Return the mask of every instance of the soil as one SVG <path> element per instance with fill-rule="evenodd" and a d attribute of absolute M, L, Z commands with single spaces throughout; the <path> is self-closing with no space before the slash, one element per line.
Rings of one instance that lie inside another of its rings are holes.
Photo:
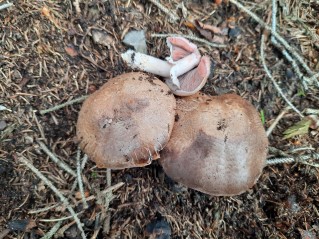
<path fill-rule="evenodd" d="M 57 207 L 36 213 L 31 211 L 58 204 L 60 200 L 51 189 L 18 159 L 22 157 L 28 160 L 54 184 L 64 196 L 68 197 L 82 223 L 88 238 L 319 238 L 319 167 L 299 163 L 268 166 L 252 189 L 238 196 L 228 197 L 213 197 L 182 186 L 168 178 L 157 161 L 146 167 L 112 171 L 112 185 L 124 182 L 123 186 L 114 191 L 107 212 L 99 197 L 99 190 L 107 189 L 106 170 L 97 168 L 90 160 L 83 170 L 83 180 L 86 193 L 98 199 L 89 201 L 88 209 L 84 209 L 78 196 L 79 192 L 71 192 L 71 186 L 76 179 L 58 167 L 40 148 L 38 141 L 44 142 L 53 153 L 75 170 L 77 149 L 76 124 L 81 102 L 41 115 L 39 111 L 94 92 L 110 78 L 132 70 L 121 59 L 120 55 L 130 47 L 122 43 L 123 35 L 134 29 L 145 30 L 149 54 L 164 59 L 169 52 L 164 38 L 151 37 L 153 33 L 169 33 L 195 36 L 203 38 L 188 22 L 196 18 L 209 25 L 225 27 L 232 21 L 236 27 L 224 39 L 225 47 L 212 47 L 206 44 L 193 41 L 199 48 L 201 53 L 210 56 L 214 64 L 214 71 L 202 91 L 212 95 L 235 93 L 250 101 L 259 112 L 263 111 L 266 130 L 287 106 L 266 74 L 261 63 L 260 54 L 261 35 L 266 34 L 266 61 L 275 79 L 285 94 L 300 111 L 310 108 L 319 109 L 318 87 L 311 86 L 306 90 L 281 51 L 271 44 L 269 34 L 248 15 L 229 2 L 218 5 L 209 0 L 160 1 L 180 17 L 175 22 L 150 1 L 141 0 L 115 1 L 79 1 L 80 13 L 76 9 L 76 1 L 30 0 L 10 0 L 14 5 L 0 11 L 0 106 L 7 108 L 0 111 L 0 238 L 40 238 L 58 222 L 53 220 L 70 216 L 68 210 L 61 204 Z M 303 58 L 313 71 L 318 70 L 319 25 L 316 18 L 319 8 L 318 3 L 307 1 L 278 1 L 278 31 Z M 319 136 L 317 128 L 285 140 L 282 133 L 301 119 L 298 114 L 291 110 L 283 116 L 269 137 L 270 146 L 278 149 L 276 153 L 270 152 L 269 157 L 283 156 L 278 153 L 294 156 L 318 152 Z M 271 1 L 243 1 L 244 5 L 267 23 L 271 14 Z M 55 234 L 55 238 L 82 238 L 73 218 L 62 220 L 63 231 Z M 95 30 L 103 33 L 104 41 L 94 41 L 92 35 Z M 0 1 L 0 8 L 7 1 Z"/>

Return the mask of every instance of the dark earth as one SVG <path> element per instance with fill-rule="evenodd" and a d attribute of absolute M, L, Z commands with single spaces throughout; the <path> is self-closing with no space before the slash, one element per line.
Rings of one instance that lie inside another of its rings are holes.
<path fill-rule="evenodd" d="M 265 130 L 287 106 L 264 71 L 260 57 L 261 34 L 266 36 L 266 62 L 282 91 L 300 111 L 310 108 L 319 110 L 318 86 L 310 85 L 306 90 L 291 64 L 283 56 L 282 51 L 271 44 L 269 32 L 265 32 L 263 27 L 229 1 L 224 1 L 219 5 L 209 0 L 159 1 L 166 7 L 172 10 L 179 19 L 174 21 L 150 1 L 142 0 L 100 0 L 80 1 L 78 12 L 73 1 L 33 0 L 10 0 L 13 5 L 0 11 L 0 238 L 41 238 L 58 222 L 53 219 L 61 219 L 71 216 L 63 205 L 37 213 L 31 211 L 58 204 L 61 200 L 20 159 L 24 157 L 49 179 L 70 202 L 82 223 L 87 238 L 291 238 L 313 239 L 319 238 L 319 178 L 318 161 L 311 159 L 308 164 L 301 163 L 281 164 L 266 167 L 256 185 L 248 191 L 238 196 L 228 197 L 213 197 L 182 186 L 169 179 L 156 161 L 147 167 L 122 170 L 112 170 L 112 186 L 123 181 L 124 185 L 113 191 L 114 198 L 109 202 L 109 209 L 99 198 L 100 192 L 108 187 L 105 169 L 99 169 L 89 160 L 83 171 L 84 189 L 88 196 L 94 196 L 95 200 L 90 200 L 87 210 L 83 208 L 78 190 L 72 193 L 71 188 L 75 178 L 58 167 L 40 148 L 38 141 L 44 142 L 53 153 L 75 170 L 78 144 L 75 137 L 77 117 L 82 103 L 76 103 L 46 114 L 40 114 L 40 111 L 94 92 L 110 78 L 132 70 L 121 59 L 120 54 L 130 48 L 121 42 L 125 34 L 132 30 L 145 30 L 148 54 L 164 59 L 169 54 L 165 38 L 151 37 L 153 33 L 192 35 L 205 39 L 189 22 L 196 19 L 209 25 L 223 28 L 231 23 L 235 26 L 223 37 L 226 47 L 213 47 L 201 42 L 191 41 L 197 44 L 201 53 L 209 55 L 214 63 L 214 72 L 202 91 L 211 95 L 235 93 L 250 101 L 258 112 L 263 112 Z M 307 64 L 314 72 L 318 72 L 319 23 L 318 18 L 319 4 L 315 1 L 302 1 L 278 0 L 277 31 L 305 60 Z M 284 140 L 283 132 L 300 120 L 300 116 L 290 109 L 284 115 L 269 136 L 270 146 L 278 150 L 269 152 L 269 157 L 294 156 L 319 153 L 319 129 L 310 129 L 304 133 Z M 268 24 L 271 18 L 271 1 L 253 0 L 241 2 Z M 82 238 L 73 218 L 62 219 L 59 232 L 53 238 Z M 98 31 L 104 34 L 104 41 L 94 41 L 91 35 Z M 0 9 L 7 1 L 0 1 Z"/>

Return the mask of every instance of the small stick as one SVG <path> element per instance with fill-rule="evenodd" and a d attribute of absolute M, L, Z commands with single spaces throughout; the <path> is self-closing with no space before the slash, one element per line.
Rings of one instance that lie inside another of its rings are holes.
<path fill-rule="evenodd" d="M 71 100 L 68 101 L 59 105 L 55 106 L 51 108 L 39 111 L 40 114 L 43 115 L 50 112 L 55 111 L 64 107 L 70 105 L 84 101 L 84 100 L 89 96 L 86 95 L 82 96 L 78 98 Z"/>
<path fill-rule="evenodd" d="M 299 151 L 311 150 L 315 150 L 315 148 L 311 147 L 298 147 L 300 148 L 295 148 L 288 150 L 290 154 L 291 153 L 295 153 Z"/>
<path fill-rule="evenodd" d="M 44 152 L 61 168 L 70 174 L 75 177 L 77 176 L 76 172 L 73 169 L 69 168 L 71 167 L 59 159 L 58 158 L 57 156 L 48 149 L 44 143 L 37 139 L 38 140 L 36 140 L 39 145 Z"/>
<path fill-rule="evenodd" d="M 148 0 L 156 6 L 162 11 L 169 16 L 170 19 L 175 22 L 180 19 L 176 14 L 177 13 L 174 13 L 167 8 L 163 5 L 157 0 Z"/>
<path fill-rule="evenodd" d="M 271 27 L 272 31 L 276 32 L 276 27 L 277 21 L 276 17 L 277 11 L 277 0 L 272 0 L 272 22 Z M 276 40 L 274 37 L 275 36 L 271 36 L 271 40 L 277 41 Z"/>
<path fill-rule="evenodd" d="M 228 0 L 242 10 L 250 16 L 263 27 L 269 31 L 270 31 L 273 36 L 275 36 L 278 41 L 294 56 L 307 72 L 309 75 L 313 75 L 314 74 L 313 72 L 307 65 L 301 56 L 297 53 L 295 49 L 288 44 L 287 41 L 276 32 L 272 31 L 272 28 L 269 26 L 259 18 L 259 17 L 244 6 L 242 4 L 235 0 Z"/>
<path fill-rule="evenodd" d="M 52 209 L 60 205 L 60 203 L 58 203 L 50 206 L 38 209 L 32 210 L 29 211 L 28 214 L 35 214 L 47 211 Z"/>
<path fill-rule="evenodd" d="M 310 83 L 309 78 L 304 77 L 299 68 L 299 67 L 296 62 L 290 55 L 287 51 L 286 49 L 282 49 L 281 45 L 278 42 L 274 36 L 272 34 L 271 39 L 271 41 L 275 47 L 281 51 L 287 60 L 291 63 L 294 70 L 297 75 L 302 81 L 304 87 L 306 91 L 308 88 L 307 84 L 305 84 L 305 81 L 307 81 L 307 83 Z M 276 32 L 276 26 L 277 22 L 276 18 L 277 10 L 277 0 L 272 0 L 272 23 L 271 27 L 273 32 Z"/>
<path fill-rule="evenodd" d="M 0 5 L 0 11 L 10 7 L 13 6 L 13 3 L 7 2 L 9 3 L 7 3 Z"/>
<path fill-rule="evenodd" d="M 80 160 L 81 152 L 79 148 L 78 147 L 76 160 L 77 162 L 77 178 L 78 184 L 82 199 L 84 209 L 87 209 L 88 207 L 88 206 L 84 192 L 83 185 L 82 177 L 81 173 L 82 169 L 81 168 L 81 164 Z"/>
<path fill-rule="evenodd" d="M 189 35 L 173 34 L 158 34 L 154 33 L 150 35 L 152 36 L 150 37 L 157 37 L 161 38 L 172 37 L 182 37 L 195 41 L 200 42 L 204 44 L 208 45 L 212 47 L 221 47 L 219 48 L 227 47 L 227 45 L 222 44 L 218 44 L 210 42 L 204 39 L 196 37 L 196 36 Z"/>
<path fill-rule="evenodd" d="M 276 158 L 272 158 L 267 160 L 267 166 L 273 165 L 277 164 L 290 163 L 298 162 L 306 164 L 317 167 L 317 164 L 310 164 L 306 162 L 302 162 L 308 160 L 312 158 L 317 159 L 318 161 L 319 157 L 319 153 L 315 153 L 313 154 L 302 155 L 294 158 L 295 157 L 288 157 Z"/>
<path fill-rule="evenodd" d="M 110 192 L 115 191 L 124 185 L 124 184 L 125 183 L 121 182 L 116 184 L 112 186 L 111 186 L 100 192 L 100 195 L 104 195 Z M 96 199 L 96 196 L 94 195 L 92 195 L 88 197 L 87 196 L 86 200 L 89 201 Z M 78 200 L 75 204 L 76 207 L 79 203 Z"/>
<path fill-rule="evenodd" d="M 75 222 L 76 221 L 73 221 L 69 223 L 60 228 L 57 232 L 55 236 L 55 238 L 64 238 L 64 234 L 66 230 L 70 228 Z"/>
<path fill-rule="evenodd" d="M 267 66 L 265 61 L 264 50 L 264 44 L 265 46 L 264 38 L 265 38 L 264 34 L 262 34 L 261 39 L 260 55 L 262 62 L 262 64 L 266 73 L 271 80 L 275 87 L 278 92 L 281 96 L 291 108 L 292 109 L 297 113 L 298 113 L 301 118 L 305 117 L 301 114 L 301 113 L 287 98 L 284 94 L 279 86 L 271 74 Z"/>
<path fill-rule="evenodd" d="M 109 207 L 110 203 L 113 198 L 113 193 L 114 192 L 110 191 L 106 193 L 105 198 L 105 202 L 104 204 L 106 216 L 104 223 L 103 228 L 104 233 L 109 233 L 110 227 L 110 216 Z M 111 181 L 111 169 L 108 168 L 106 173 L 107 185 L 109 187 L 110 187 L 112 182 Z"/>
<path fill-rule="evenodd" d="M 88 157 L 86 154 L 83 158 L 81 166 L 81 170 L 83 170 L 87 162 L 88 158 Z M 78 181 L 76 180 L 75 180 L 72 186 L 70 191 L 72 195 L 72 193 L 73 193 L 77 186 Z"/>
<path fill-rule="evenodd" d="M 40 132 L 41 137 L 44 139 L 46 139 L 45 136 L 43 129 L 40 123 L 39 122 L 39 121 L 34 111 L 33 113 L 33 117 Z"/>
<path fill-rule="evenodd" d="M 73 4 L 76 10 L 76 13 L 79 14 L 81 13 L 81 10 L 79 4 L 79 0 L 74 0 Z"/>
<path fill-rule="evenodd" d="M 64 197 L 62 193 L 54 186 L 52 182 L 47 179 L 41 172 L 32 165 L 32 163 L 27 160 L 24 156 L 20 155 L 20 157 L 18 157 L 18 160 L 25 164 L 28 168 L 32 170 L 50 189 L 59 197 L 61 202 L 66 206 L 70 213 L 73 217 L 81 233 L 82 238 L 85 239 L 86 239 L 86 235 L 85 234 L 81 223 L 74 210 L 71 206 L 66 197 Z"/>
<path fill-rule="evenodd" d="M 10 229 L 6 229 L 0 232 L 0 239 L 2 239 L 6 237 L 10 232 Z"/>
<path fill-rule="evenodd" d="M 304 112 L 306 113 L 304 114 L 311 115 L 319 115 L 319 109 L 315 109 L 307 108 Z"/>
<path fill-rule="evenodd" d="M 285 114 L 289 111 L 290 107 L 289 106 L 287 107 L 277 116 L 275 120 L 270 126 L 267 130 L 266 133 L 267 137 L 269 137 L 269 136 L 272 132 L 278 123 Z"/>
<path fill-rule="evenodd" d="M 306 83 L 311 84 L 316 80 L 311 80 L 311 78 L 306 77 L 300 70 L 299 65 L 298 67 L 297 63 L 287 51 L 288 50 L 283 49 L 283 48 L 274 38 L 274 42 L 273 40 L 272 43 L 276 48 L 280 50 L 285 58 L 291 63 L 292 67 L 292 68 L 295 72 L 299 78 L 300 79 L 301 79 L 303 87 L 306 89 L 304 90 L 308 90 L 308 87 Z"/>
<path fill-rule="evenodd" d="M 96 216 L 95 221 L 94 232 L 91 238 L 92 239 L 96 239 L 101 228 L 100 225 L 100 218 L 101 214 L 99 212 Z"/>
<path fill-rule="evenodd" d="M 315 74 L 310 77 L 309 80 L 311 82 L 316 81 L 319 76 L 319 72 Z"/>
<path fill-rule="evenodd" d="M 62 221 L 60 221 L 56 223 L 43 237 L 40 238 L 42 239 L 48 239 L 52 238 L 59 229 L 62 224 Z"/>
<path fill-rule="evenodd" d="M 74 217 L 72 215 L 70 216 L 60 218 L 50 219 L 39 219 L 39 221 L 44 222 L 56 222 L 68 220 L 69 219 Z M 76 214 L 77 215 L 78 215 L 82 213 L 83 213 L 83 211 Z"/>

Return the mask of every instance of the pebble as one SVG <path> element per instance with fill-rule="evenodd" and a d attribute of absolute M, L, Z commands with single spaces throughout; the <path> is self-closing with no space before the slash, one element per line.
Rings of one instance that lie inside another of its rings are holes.
<path fill-rule="evenodd" d="M 4 130 L 6 128 L 7 124 L 4 120 L 0 120 L 0 130 Z"/>

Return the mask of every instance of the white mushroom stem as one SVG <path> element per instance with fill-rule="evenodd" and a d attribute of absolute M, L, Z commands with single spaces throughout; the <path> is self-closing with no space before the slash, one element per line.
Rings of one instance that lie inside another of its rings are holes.
<path fill-rule="evenodd" d="M 122 54 L 121 55 L 122 59 L 131 67 L 134 69 L 138 69 L 143 71 L 157 75 L 168 78 L 171 78 L 172 83 L 179 89 L 180 87 L 180 83 L 177 77 L 184 74 L 192 69 L 197 66 L 200 60 L 200 55 L 197 51 L 179 60 L 172 63 L 156 58 L 152 56 L 130 50 L 129 50 Z"/>
<path fill-rule="evenodd" d="M 134 69 L 136 69 L 164 77 L 170 77 L 170 71 L 172 67 L 172 65 L 166 61 L 156 58 L 152 56 L 130 50 L 129 50 L 122 54 L 121 55 L 122 59 L 131 67 Z"/>

